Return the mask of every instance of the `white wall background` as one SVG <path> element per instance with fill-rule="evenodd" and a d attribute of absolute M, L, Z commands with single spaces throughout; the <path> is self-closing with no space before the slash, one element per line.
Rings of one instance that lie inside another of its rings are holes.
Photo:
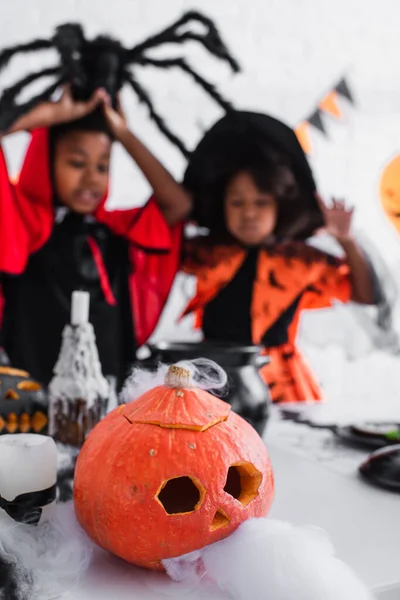
<path fill-rule="evenodd" d="M 345 118 L 342 122 L 328 121 L 329 140 L 316 132 L 312 132 L 313 154 L 312 161 L 322 194 L 345 194 L 356 206 L 355 225 L 369 234 L 380 247 L 396 277 L 400 263 L 400 241 L 380 211 L 377 189 L 381 168 L 400 148 L 400 54 L 399 50 L 400 6 L 398 0 L 240 0 L 112 0 L 64 0 L 58 3 L 51 0 L 2 0 L 0 11 L 0 45 L 5 46 L 39 36 L 49 36 L 55 25 L 67 21 L 83 22 L 89 35 L 108 32 L 120 38 L 127 45 L 134 45 L 172 22 L 186 10 L 199 9 L 215 19 L 225 40 L 240 62 L 243 73 L 234 77 L 226 66 L 219 65 L 202 50 L 192 46 L 163 49 L 157 55 L 176 55 L 184 53 L 201 72 L 219 85 L 221 90 L 241 108 L 260 110 L 282 119 L 294 126 L 314 108 L 319 98 L 344 74 L 348 77 L 357 102 L 354 108 L 345 105 Z M 350 364 L 341 349 L 332 346 L 322 351 L 303 340 L 306 352 L 334 402 L 381 405 L 384 397 L 390 399 L 391 407 L 400 412 L 400 360 L 376 352 Z M 183 74 L 142 68 L 139 77 L 151 92 L 159 110 L 190 147 L 201 137 L 201 131 L 213 123 L 219 115 L 218 108 Z M 179 153 L 164 140 L 130 91 L 125 91 L 124 103 L 132 128 L 179 178 L 183 174 L 184 162 Z M 111 205 L 141 204 L 149 191 L 137 170 L 119 148 L 115 148 Z M 182 282 L 179 281 L 156 337 L 171 335 L 174 320 L 182 305 Z M 0 86 L 7 84 L 20 72 L 37 65 L 39 61 L 51 62 L 50 56 L 15 59 L 12 69 L 1 75 Z M 18 169 L 25 140 L 23 134 L 6 141 L 6 146 L 12 170 Z M 307 320 L 307 328 L 320 327 L 321 321 Z M 180 335 L 188 336 L 189 323 L 178 329 Z"/>

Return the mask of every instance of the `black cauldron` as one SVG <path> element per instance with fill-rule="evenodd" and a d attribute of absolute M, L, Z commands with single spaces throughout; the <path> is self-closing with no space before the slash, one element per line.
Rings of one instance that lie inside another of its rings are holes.
<path fill-rule="evenodd" d="M 198 358 L 207 358 L 217 363 L 226 371 L 228 378 L 228 390 L 222 396 L 219 390 L 214 394 L 220 396 L 231 405 L 232 409 L 250 423 L 261 436 L 264 431 L 268 420 L 270 399 L 268 387 L 260 375 L 259 370 L 269 362 L 268 356 L 261 356 L 262 347 L 256 346 L 245 346 L 225 344 L 219 344 L 210 342 L 194 343 L 180 342 L 182 343 L 163 342 L 147 346 L 152 355 L 138 364 L 142 368 L 155 369 L 158 363 L 170 364 L 185 360 L 192 360 Z"/>

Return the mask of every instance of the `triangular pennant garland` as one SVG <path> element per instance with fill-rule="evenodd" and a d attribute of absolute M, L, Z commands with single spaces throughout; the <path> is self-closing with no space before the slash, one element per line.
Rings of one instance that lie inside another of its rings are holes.
<path fill-rule="evenodd" d="M 319 108 L 317 108 L 311 116 L 307 119 L 308 123 L 320 131 L 321 133 L 326 134 L 326 132 L 324 124 L 321 117 L 321 112 Z"/>
<path fill-rule="evenodd" d="M 344 77 L 337 85 L 335 89 L 336 92 L 342 97 L 347 99 L 350 103 L 354 104 L 354 98 Z"/>
<path fill-rule="evenodd" d="M 339 119 L 343 119 L 343 114 L 339 104 L 339 97 L 344 98 L 354 105 L 354 99 L 346 79 L 343 77 L 331 91 L 325 95 L 311 114 L 295 128 L 296 135 L 303 149 L 306 154 L 311 154 L 311 144 L 309 130 L 310 125 L 326 136 L 327 132 L 325 126 L 323 115 L 326 114 Z"/>
<path fill-rule="evenodd" d="M 319 109 L 324 112 L 330 114 L 330 115 L 339 119 L 343 117 L 337 101 L 338 97 L 337 91 L 333 90 L 319 103 Z"/>
<path fill-rule="evenodd" d="M 311 154 L 312 149 L 308 131 L 309 129 L 309 124 L 306 120 L 296 127 L 295 133 L 300 144 L 305 154 Z"/>

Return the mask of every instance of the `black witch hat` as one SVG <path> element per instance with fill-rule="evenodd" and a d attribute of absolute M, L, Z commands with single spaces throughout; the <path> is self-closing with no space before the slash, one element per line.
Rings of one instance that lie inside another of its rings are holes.
<path fill-rule="evenodd" d="M 10 87 L 4 90 L 0 98 L 0 131 L 6 131 L 17 119 L 39 103 L 50 99 L 53 93 L 63 84 L 70 84 L 73 97 L 77 100 L 87 100 L 97 88 L 104 87 L 115 103 L 117 93 L 125 84 L 129 85 L 142 103 L 146 105 L 152 118 L 162 133 L 187 156 L 189 154 L 184 144 L 168 127 L 155 109 L 149 94 L 136 76 L 135 66 L 151 66 L 163 69 L 177 68 L 191 76 L 226 112 L 231 109 L 230 103 L 222 97 L 213 85 L 195 71 L 184 58 L 178 57 L 159 59 L 149 56 L 148 51 L 166 44 L 182 44 L 188 41 L 198 42 L 213 56 L 229 64 L 234 72 L 239 71 L 239 67 L 222 40 L 213 21 L 199 12 L 192 11 L 187 13 L 166 29 L 131 48 L 126 48 L 118 41 L 106 36 L 99 36 L 92 40 L 87 39 L 81 26 L 77 24 L 65 24 L 57 27 L 55 34 L 50 40 L 41 39 L 2 50 L 0 54 L 0 72 L 15 54 L 31 52 L 47 49 L 55 49 L 59 57 L 59 64 L 30 74 Z M 43 77 L 51 77 L 54 81 L 44 91 L 22 104 L 17 103 L 17 97 L 25 87 Z M 192 31 L 192 25 L 198 26 Z"/>
<path fill-rule="evenodd" d="M 273 147 L 284 155 L 294 175 L 301 194 L 291 207 L 291 214 L 284 234 L 292 239 L 305 239 L 313 234 L 315 230 L 323 226 L 323 217 L 315 196 L 316 187 L 308 161 L 293 130 L 278 120 L 264 114 L 240 111 L 232 111 L 216 123 L 204 136 L 191 155 L 184 179 L 185 187 L 192 193 L 194 200 L 194 218 L 200 226 L 209 228 L 217 210 L 215 196 L 215 189 L 221 194 L 220 183 L 245 166 L 251 166 L 252 160 L 262 164 L 265 147 Z"/>

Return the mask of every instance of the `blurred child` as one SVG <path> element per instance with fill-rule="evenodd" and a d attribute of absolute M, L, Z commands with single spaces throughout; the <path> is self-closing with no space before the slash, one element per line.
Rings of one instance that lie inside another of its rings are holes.
<path fill-rule="evenodd" d="M 199 225 L 208 229 L 208 235 L 186 242 L 183 269 L 187 273 L 197 276 L 197 292 L 183 314 L 194 313 L 207 341 L 262 345 L 272 361 L 262 371 L 270 388 L 273 401 L 278 403 L 322 400 L 323 393 L 295 344 L 300 315 L 303 309 L 329 307 L 334 301 L 373 304 L 377 297 L 372 270 L 366 257 L 350 232 L 353 210 L 337 199 L 327 207 L 316 193 L 315 185 L 309 165 L 293 131 L 278 121 L 262 114 L 239 112 L 222 118 L 205 136 L 191 157 L 185 178 L 185 186 L 191 192 L 194 205 L 194 217 Z M 324 253 L 306 243 L 306 239 L 322 228 L 337 239 L 344 252 L 344 259 L 339 259 Z"/>
<path fill-rule="evenodd" d="M 135 63 L 169 68 L 172 64 L 147 57 L 147 49 L 169 43 L 181 44 L 189 38 L 199 42 L 213 55 L 234 64 L 212 21 L 195 12 L 185 15 L 171 26 L 132 49 L 126 49 L 116 40 L 103 36 L 87 41 L 79 25 L 61 25 L 52 40 L 37 40 L 0 52 L 0 69 L 16 53 L 54 47 L 60 55 L 61 65 L 49 70 L 67 84 L 59 102 L 51 102 L 50 92 L 58 87 L 57 81 L 45 92 L 23 105 L 16 104 L 15 98 L 25 85 L 41 76 L 50 74 L 48 69 L 29 75 L 4 92 L 0 100 L 0 126 L 7 135 L 22 130 L 32 132 L 32 137 L 17 184 L 10 183 L 4 158 L 0 153 L 0 273 L 4 303 L 2 326 L 2 342 L 12 364 L 30 372 L 33 377 L 45 384 L 49 382 L 59 352 L 62 331 L 70 316 L 70 298 L 75 289 L 90 291 L 90 319 L 94 327 L 103 373 L 122 382 L 135 357 L 136 348 L 145 342 L 154 330 L 169 293 L 180 259 L 181 224 L 190 209 L 190 197 L 154 156 L 129 129 L 119 105 L 118 94 L 124 83 L 128 83 L 149 108 L 152 117 L 163 133 L 182 150 L 183 146 L 155 111 L 151 99 L 135 78 L 132 67 Z M 111 149 L 114 142 L 120 143 L 142 171 L 153 191 L 152 199 L 142 208 L 108 211 L 105 206 L 108 192 Z M 227 106 L 216 90 L 181 60 L 187 72 L 221 105 Z M 202 23 L 204 33 L 191 33 L 191 22 Z M 190 26 L 184 33 L 179 32 L 183 25 Z"/>

